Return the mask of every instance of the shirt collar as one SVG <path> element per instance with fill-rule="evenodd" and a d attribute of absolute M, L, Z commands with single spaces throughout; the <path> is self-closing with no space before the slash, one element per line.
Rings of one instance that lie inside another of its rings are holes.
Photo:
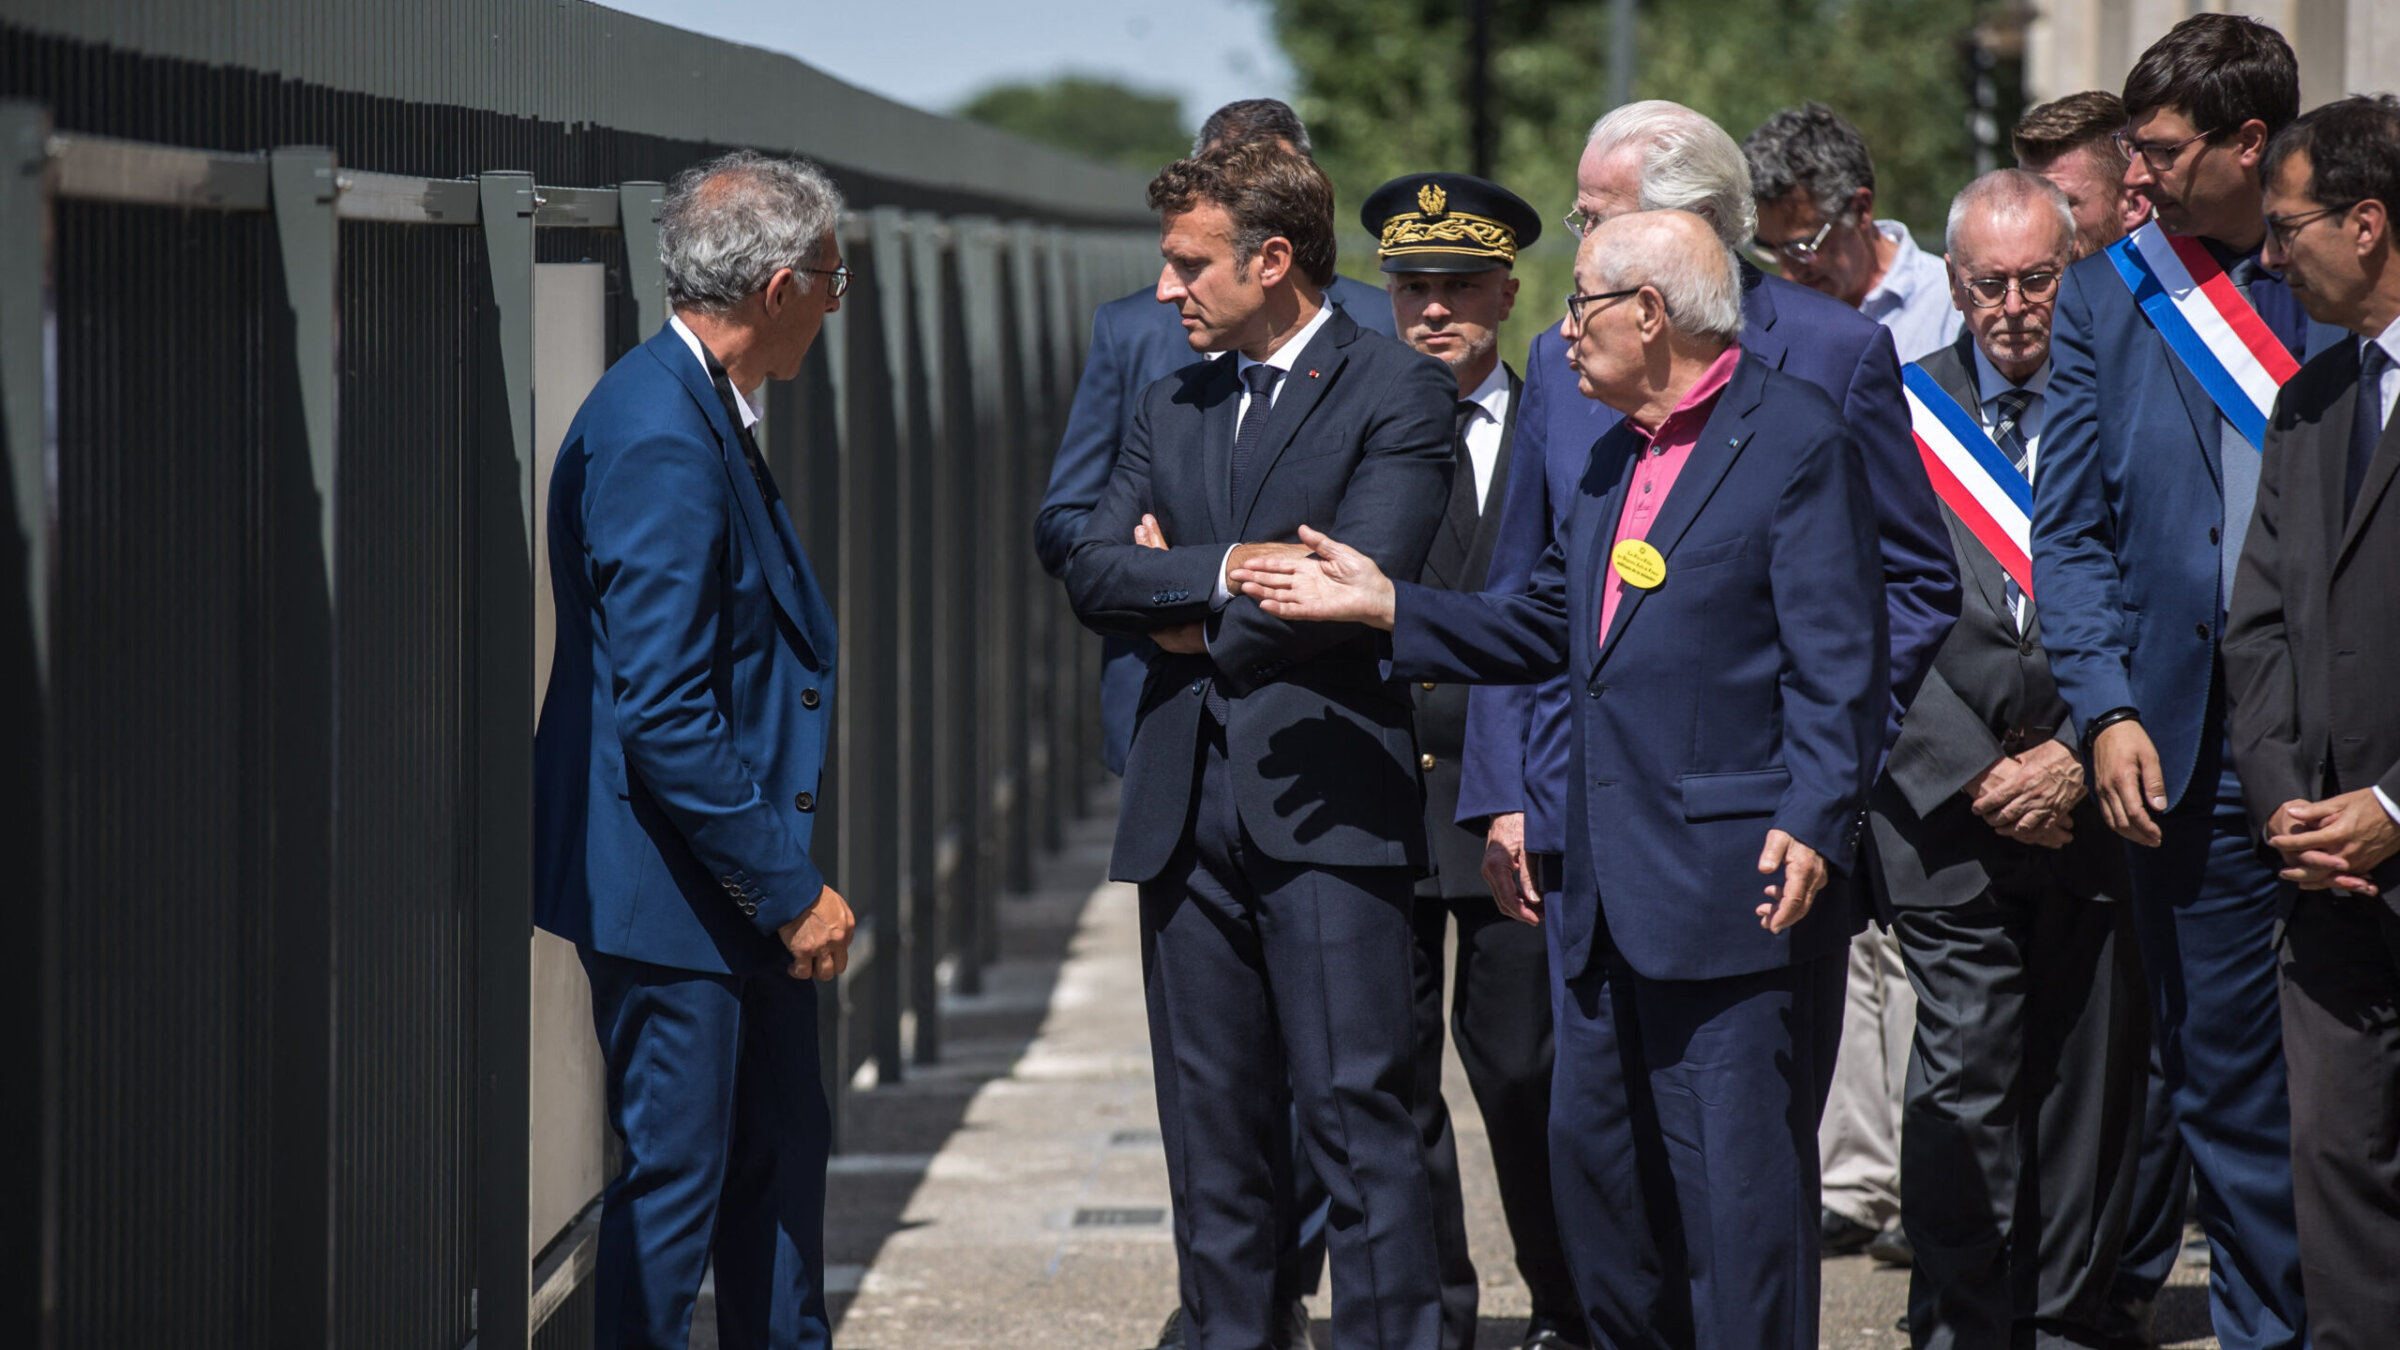
<path fill-rule="evenodd" d="M 2011 388 L 2021 388 L 2038 397 L 2045 397 L 2052 367 L 2048 360 L 2028 379 L 2021 385 L 2012 384 L 1989 359 L 1980 346 L 1971 343 L 1979 400 L 1986 405 Z"/>
<path fill-rule="evenodd" d="M 1462 401 L 1474 404 L 1482 413 L 1498 423 L 1505 423 L 1510 393 L 1509 372 L 1505 362 L 1495 362 L 1493 369 L 1481 383 Z"/>
<path fill-rule="evenodd" d="M 670 317 L 670 326 L 686 345 L 705 371 L 709 363 L 709 355 L 703 344 L 677 314 Z M 734 389 L 734 402 L 739 409 L 744 428 L 753 427 L 760 419 L 760 414 L 753 408 L 749 399 L 738 389 Z"/>
<path fill-rule="evenodd" d="M 1718 397 L 1729 383 L 1742 355 L 1739 343 L 1731 345 L 1704 371 L 1656 430 L 1645 430 L 1636 423 L 1631 425 L 1654 445 L 1673 428 L 1704 422 Z M 1691 432 L 1696 439 L 1698 429 L 1695 424 Z"/>
<path fill-rule="evenodd" d="M 1924 263 L 1932 260 L 1916 244 L 1908 230 L 1897 221 L 1877 220 L 1874 227 L 1882 237 L 1893 242 L 1896 247 L 1891 263 L 1877 283 L 1860 302 L 1860 309 L 1867 310 L 1886 298 L 1896 305 L 1903 305 L 1926 284 Z"/>
<path fill-rule="evenodd" d="M 2380 334 L 2371 340 L 2381 347 L 2396 364 L 2400 364 L 2400 318 L 2396 318 L 2393 323 L 2385 328 Z"/>
<path fill-rule="evenodd" d="M 1322 300 L 1316 315 L 1264 362 L 1255 361 L 1243 354 L 1237 353 L 1237 375 L 1246 372 L 1250 367 L 1263 364 L 1288 374 L 1293 368 L 1301 353 L 1313 340 L 1334 312 L 1335 306 L 1328 300 Z"/>

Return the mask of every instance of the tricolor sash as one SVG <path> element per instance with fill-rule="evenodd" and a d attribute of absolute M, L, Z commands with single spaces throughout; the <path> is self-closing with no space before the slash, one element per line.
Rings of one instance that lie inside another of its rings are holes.
<path fill-rule="evenodd" d="M 2299 369 L 2297 363 L 2198 239 L 2168 235 L 2152 221 L 2105 251 L 2137 303 L 2183 366 L 2201 385 L 2221 413 L 2255 447 L 2262 448 L 2266 426 L 2279 388 Z"/>
<path fill-rule="evenodd" d="M 1912 362 L 1901 369 L 1914 439 L 1934 490 L 2028 597 L 2032 595 L 2030 560 L 2031 484 L 1991 439 L 1980 423 L 1920 366 Z"/>

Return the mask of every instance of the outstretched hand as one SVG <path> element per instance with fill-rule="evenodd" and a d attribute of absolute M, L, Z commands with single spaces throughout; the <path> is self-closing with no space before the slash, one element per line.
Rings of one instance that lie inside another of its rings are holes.
<path fill-rule="evenodd" d="M 1281 554 L 1247 559 L 1227 577 L 1269 615 L 1282 619 L 1327 622 L 1359 622 L 1388 631 L 1393 627 L 1395 592 L 1391 582 L 1371 558 L 1303 524 L 1299 531 L 1300 542 L 1312 551 L 1311 556 L 1297 557 Z"/>

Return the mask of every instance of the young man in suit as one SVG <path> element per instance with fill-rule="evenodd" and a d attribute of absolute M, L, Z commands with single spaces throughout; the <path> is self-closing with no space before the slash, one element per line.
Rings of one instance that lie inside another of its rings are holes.
<path fill-rule="evenodd" d="M 844 970 L 853 916 L 809 858 L 836 665 L 834 621 L 750 429 L 764 379 L 792 379 L 849 280 L 835 241 L 842 200 L 821 171 L 799 162 L 738 151 L 684 172 L 668 190 L 659 227 L 671 322 L 609 370 L 579 410 L 559 454 L 548 503 L 557 652 L 536 740 L 536 921 L 576 944 L 590 981 L 612 1125 L 626 1142 L 625 1169 L 606 1189 L 594 1281 L 600 1347 L 682 1348 L 705 1270 L 714 1256 L 719 1337 L 728 1347 L 828 1347 L 821 1241 L 830 1120 L 819 1077 L 815 981 Z"/>
<path fill-rule="evenodd" d="M 1900 714 L 1960 607 L 1959 585 L 1939 507 L 1911 442 L 1891 334 L 1848 304 L 1741 263 L 1744 350 L 1772 367 L 1817 386 L 1839 405 L 1866 462 L 1876 504 L 1890 636 L 1888 742 L 1899 732 Z M 1530 886 L 1527 854 L 1555 856 L 1564 849 L 1563 813 L 1571 690 L 1562 677 L 1532 688 L 1480 687 L 1472 692 L 1459 819 L 1487 824 L 1487 878 L 1505 911 L 1536 922 L 1543 897 Z M 1595 124 L 1578 168 L 1576 210 L 1569 223 L 1580 230 L 1630 210 L 1691 209 L 1713 222 L 1725 246 L 1738 252 L 1754 240 L 1755 212 L 1749 168 L 1740 149 L 1716 123 L 1680 104 L 1646 100 L 1617 109 Z M 1487 587 L 1505 591 L 1523 585 L 1575 500 L 1590 448 L 1621 416 L 1608 406 L 1579 396 L 1567 381 L 1566 340 L 1552 329 L 1532 343 L 1502 525 Z M 1821 1217 L 1829 1250 L 1856 1251 L 1874 1237 L 1888 1214 L 1847 1197 Z"/>
<path fill-rule="evenodd" d="M 1069 552 L 1103 493 L 1143 392 L 1190 362 L 1192 351 L 1174 305 L 1162 304 L 1153 286 L 1107 302 L 1095 311 L 1086 361 L 1036 522 L 1036 549 L 1046 573 L 1062 578 Z M 1296 1121 L 1291 1142 L 1294 1159 L 1294 1202 L 1284 1217 L 1279 1285 L 1286 1317 L 1283 1341 L 1297 1345 L 1306 1335 L 1306 1312 L 1300 1300 L 1320 1282 L 1324 1264 L 1326 1200 L 1298 1142 Z M 1123 774 L 1148 663 L 1158 648 L 1145 637 L 1105 637 L 1102 644 L 1102 759 L 1111 773 Z M 1266 141 L 1308 158 L 1313 152 L 1306 128 L 1288 104 L 1260 97 L 1227 103 L 1208 117 L 1195 137 L 1194 154 L 1217 145 Z M 1393 337 L 1391 312 L 1383 292 L 1348 277 L 1336 276 L 1324 291 L 1327 301 L 1370 331 Z M 1183 1345 L 1180 1311 L 1170 1314 L 1161 1330 L 1157 1350 L 1175 1350 Z"/>
<path fill-rule="evenodd" d="M 2265 230 L 2258 168 L 2270 136 L 2298 114 L 2298 75 L 2290 47 L 2271 29 L 2248 18 L 2210 12 L 2181 21 L 2140 57 L 2126 80 L 2128 183 L 2158 218 L 2112 249 L 2070 267 L 2057 300 L 2046 442 L 2033 493 L 2033 589 L 2042 603 L 2045 648 L 2090 764 L 2091 787 L 2110 828 L 2130 841 L 2131 895 L 2166 1081 L 2201 1185 L 2200 1219 L 2212 1247 L 2212 1319 L 2228 1350 L 2302 1346 L 2307 1330 L 2292 1207 L 2289 1125 L 2274 953 L 2280 882 L 2260 855 L 2224 736 L 2225 676 L 2217 645 L 2260 470 L 2261 393 L 2338 332 L 2311 324 L 2290 290 L 2257 260 Z M 2254 338 L 2223 349 L 2198 342 L 2196 323 L 2240 327 Z"/>
<path fill-rule="evenodd" d="M 2035 1345 L 2096 1345 L 2109 1341 L 2118 1261 L 2137 1184 L 2148 1027 L 2127 915 L 2124 850 L 2090 801 L 2072 727 L 2042 651 L 2038 604 L 2021 586 L 2026 557 L 1988 503 L 2023 516 L 2043 444 L 2051 314 L 2060 277 L 2075 256 L 2077 227 L 2067 196 L 2039 175 L 2009 168 L 1980 177 L 1954 199 L 1946 233 L 1946 265 L 1967 332 L 1912 373 L 1928 444 L 1947 447 L 1945 519 L 1965 583 L 1964 608 L 1920 690 L 1870 801 L 1886 916 L 1918 998 L 1901 1139 L 1901 1219 L 1914 1251 L 1909 1318 L 1914 1345 L 1942 1350 L 2006 1350 L 2026 1331 Z"/>
<path fill-rule="evenodd" d="M 2310 112 L 2276 137 L 2265 159 L 2266 265 L 2280 268 L 2312 318 L 2357 335 L 2318 354 L 2284 388 L 2265 446 L 2255 515 L 2244 545 L 2225 641 L 2232 746 L 2255 825 L 2300 890 L 2283 930 L 2280 1014 L 2290 1084 L 2295 1202 L 2312 1341 L 2319 1350 L 2354 1350 L 2389 1343 L 2400 1323 L 2400 1088 L 2400 807 L 2400 701 L 2392 696 L 2400 642 L 2393 601 L 2400 595 L 2400 436 L 2391 429 L 2400 379 L 2400 237 L 2400 106 L 2389 97 L 2345 99 Z"/>
<path fill-rule="evenodd" d="M 1095 630 L 1156 641 L 1126 771 L 1111 877 L 1140 884 L 1146 993 L 1189 1339 L 1200 1347 L 1254 1349 L 1276 1335 L 1275 1223 L 1288 1194 L 1290 1158 L 1277 1086 L 1289 1081 L 1310 1163 L 1329 1192 L 1334 1337 L 1339 1344 L 1419 1350 L 1439 1342 L 1432 1201 L 1413 1119 L 1412 884 L 1426 866 L 1418 764 L 1406 691 L 1378 668 L 1387 644 L 1363 628 L 1289 625 L 1227 590 L 1226 574 L 1248 557 L 1283 548 L 1309 520 L 1337 520 L 1388 566 L 1413 576 L 1422 566 L 1448 496 L 1455 380 L 1443 364 L 1371 335 L 1323 299 L 1335 261 L 1331 186 L 1312 162 L 1271 145 L 1220 146 L 1162 171 L 1149 190 L 1162 227 L 1159 299 L 1175 306 L 1197 361 L 1145 392 L 1107 488 L 1067 561 L 1066 584 L 1077 614 Z"/>
<path fill-rule="evenodd" d="M 1576 1296 L 1559 1249 L 1545 1148 L 1552 1046 L 1546 955 L 1541 933 L 1500 913 L 1481 877 L 1483 835 L 1455 823 L 1469 689 L 1465 685 L 1422 681 L 1413 691 L 1420 762 L 1426 785 L 1425 826 L 1435 874 L 1419 881 L 1413 921 L 1418 949 L 1415 994 L 1418 1065 L 1416 1109 L 1439 1213 L 1445 1346 L 1474 1345 L 1478 1286 L 1467 1248 L 1455 1142 L 1442 1092 L 1444 968 L 1449 931 L 1456 924 L 1452 1027 L 1461 1059 L 1487 1129 L 1505 1220 L 1534 1307 L 1521 1344 L 1531 1350 L 1573 1350 L 1583 1334 Z M 1376 239 L 1400 339 L 1455 372 L 1457 428 L 1448 505 L 1419 579 L 1426 585 L 1461 591 L 1482 590 L 1494 547 L 1517 418 L 1520 379 L 1498 356 L 1498 331 L 1517 301 L 1514 257 L 1542 233 L 1539 213 L 1509 190 L 1467 174 L 1404 175 L 1380 187 L 1361 205 L 1361 223 Z"/>
<path fill-rule="evenodd" d="M 1734 261 L 1709 223 L 1686 211 L 1619 216 L 1585 238 L 1566 321 L 1580 387 L 1627 416 L 1595 449 L 1565 524 L 1523 592 L 1460 594 L 1393 580 L 1387 564 L 1314 529 L 1301 534 L 1318 556 L 1247 559 L 1238 577 L 1270 614 L 1390 629 L 1393 670 L 1412 679 L 1518 682 L 1569 671 L 1576 690 L 1564 883 L 1545 916 L 1557 1014 L 1551 1150 L 1561 1236 L 1596 1344 L 1756 1349 L 1816 1346 L 1819 1303 L 1815 1116 L 1836 1046 L 1860 817 L 1880 754 L 1886 702 L 1885 610 L 1871 496 L 1861 458 L 1836 408 L 1815 388 L 1772 370 L 1734 344 L 1743 323 Z"/>

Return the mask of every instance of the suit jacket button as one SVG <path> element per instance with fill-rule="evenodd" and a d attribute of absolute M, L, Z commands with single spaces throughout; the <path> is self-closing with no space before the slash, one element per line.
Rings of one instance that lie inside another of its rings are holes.
<path fill-rule="evenodd" d="M 753 903 L 745 902 L 740 905 L 741 910 L 745 916 L 754 917 L 757 911 L 757 906 Z"/>
<path fill-rule="evenodd" d="M 1435 768 L 1437 761 L 1435 755 L 1425 754 L 1420 757 L 1420 766 L 1422 770 L 1429 771 Z"/>
<path fill-rule="evenodd" d="M 2029 656 L 2033 654 L 2036 649 L 2035 644 L 2029 635 L 2021 639 L 2019 646 L 2020 654 Z"/>
<path fill-rule="evenodd" d="M 1432 691 L 1436 689 L 1436 684 L 1433 682 L 1423 682 L 1422 689 L 1426 691 Z"/>
<path fill-rule="evenodd" d="M 2208 532 L 2208 539 L 2210 544 L 2215 545 L 2220 543 L 2221 537 L 2221 532 L 2219 527 L 2211 526 Z"/>
<path fill-rule="evenodd" d="M 2204 641 L 2208 640 L 2211 636 L 2210 626 L 2206 622 L 2195 623 L 2195 632 L 2197 637 Z"/>
<path fill-rule="evenodd" d="M 797 793 L 794 799 L 796 809 L 800 812 L 805 813 L 813 812 L 815 801 L 812 793 L 804 790 Z"/>
<path fill-rule="evenodd" d="M 813 687 L 805 688 L 801 696 L 802 706 L 807 709 L 814 709 L 818 707 L 821 701 L 819 691 Z"/>

